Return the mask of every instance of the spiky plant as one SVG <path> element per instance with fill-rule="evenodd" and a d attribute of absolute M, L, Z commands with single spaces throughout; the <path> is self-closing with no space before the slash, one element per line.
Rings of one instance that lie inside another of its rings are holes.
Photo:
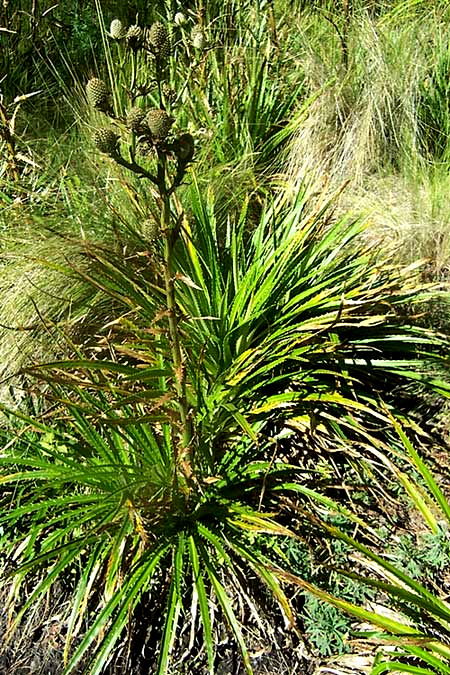
<path fill-rule="evenodd" d="M 214 601 L 233 631 L 249 674 L 253 671 L 240 624 L 233 607 L 236 592 L 255 611 L 255 600 L 241 581 L 253 574 L 269 589 L 290 623 L 295 619 L 281 580 L 298 584 L 274 549 L 267 550 L 266 536 L 296 538 L 283 515 L 288 496 L 314 519 L 331 500 L 317 493 L 299 461 L 285 456 L 282 439 L 343 452 L 347 441 L 360 449 L 373 444 L 376 420 L 389 425 L 389 417 L 376 406 L 381 391 L 398 386 L 403 377 L 418 377 L 426 365 L 416 353 L 420 343 L 425 362 L 430 358 L 436 338 L 425 331 L 402 328 L 394 307 L 416 294 L 404 275 L 396 279 L 353 244 L 361 226 L 341 220 L 326 232 L 322 209 L 309 212 L 304 194 L 291 205 L 285 199 L 267 207 L 253 233 L 246 232 L 246 210 L 222 240 L 212 205 L 194 186 L 191 195 L 192 215 L 174 223 L 160 220 L 162 268 L 133 265 L 107 250 L 90 251 L 97 271 L 88 278 L 123 307 L 108 338 L 112 353 L 124 355 L 124 361 L 78 359 L 37 368 L 42 377 L 54 383 L 54 395 L 65 407 L 65 429 L 39 424 L 40 433 L 51 439 L 44 444 L 32 435 L 21 436 L 3 459 L 5 486 L 28 485 L 26 501 L 4 509 L 4 523 L 32 523 L 33 537 L 10 574 L 21 575 L 41 564 L 53 566 L 16 617 L 17 622 L 29 606 L 50 589 L 53 580 L 80 561 L 67 647 L 67 673 L 75 671 L 80 660 L 91 654 L 90 673 L 100 673 L 114 646 L 123 638 L 129 616 L 138 611 L 145 596 L 163 617 L 157 672 L 168 673 L 182 616 L 202 626 L 209 671 L 214 672 L 215 635 L 210 612 Z M 89 602 L 82 602 L 87 589 L 102 588 L 95 615 Z M 24 538 L 21 530 L 10 546 L 12 552 Z M 78 647 L 69 646 L 78 635 Z M 86 619 L 88 631 L 80 633 Z"/>
<path fill-rule="evenodd" d="M 362 625 L 370 624 L 378 630 L 360 632 L 359 637 L 378 642 L 378 652 L 373 661 L 372 675 L 393 671 L 429 674 L 450 672 L 450 605 L 444 588 L 450 553 L 450 502 L 430 469 L 429 463 L 423 459 L 406 431 L 396 418 L 387 415 L 393 432 L 387 449 L 382 444 L 374 451 L 409 499 L 409 509 L 420 524 L 420 536 L 434 541 L 434 551 L 430 553 L 433 572 L 429 576 L 430 583 L 418 579 L 407 567 L 411 560 L 401 561 L 380 541 L 376 547 L 363 542 L 360 536 L 350 536 L 342 526 L 314 518 L 315 525 L 334 540 L 343 542 L 348 552 L 354 552 L 355 558 L 347 554 L 347 560 L 358 559 L 358 572 L 352 564 L 346 564 L 338 569 L 339 573 L 362 587 L 374 589 L 383 598 L 377 610 L 344 600 L 289 574 L 286 578 L 323 601 L 350 615 Z M 391 458 L 387 457 L 386 450 L 391 451 Z M 415 473 L 415 478 L 411 478 L 411 470 Z"/>
<path fill-rule="evenodd" d="M 93 107 L 108 113 L 110 106 L 110 92 L 107 86 L 103 80 L 98 78 L 91 78 L 86 85 L 86 93 L 89 104 Z"/>
<path fill-rule="evenodd" d="M 125 38 L 127 34 L 127 32 L 122 22 L 118 19 L 114 19 L 110 25 L 110 35 L 113 39 L 117 40 L 121 40 Z"/>
<path fill-rule="evenodd" d="M 140 26 L 135 24 L 129 27 L 126 33 L 125 37 L 127 45 L 130 49 L 136 52 L 143 47 L 144 43 L 144 31 Z"/>
<path fill-rule="evenodd" d="M 143 109 L 135 106 L 130 109 L 127 114 L 126 119 L 126 125 L 129 129 L 137 134 L 142 130 L 145 117 L 146 113 Z"/>
<path fill-rule="evenodd" d="M 191 40 L 194 47 L 199 50 L 203 50 L 206 44 L 206 37 L 203 26 L 199 24 L 193 26 L 191 33 Z"/>
<path fill-rule="evenodd" d="M 174 119 L 168 115 L 166 111 L 161 109 L 150 109 L 145 118 L 146 123 L 153 137 L 160 140 L 164 140 L 170 132 Z"/>
<path fill-rule="evenodd" d="M 98 150 L 106 154 L 112 155 L 115 154 L 117 148 L 117 144 L 119 136 L 112 131 L 111 129 L 107 128 L 99 128 L 101 129 L 95 130 L 93 139 L 94 143 Z"/>
<path fill-rule="evenodd" d="M 162 22 L 158 21 L 152 24 L 148 32 L 148 40 L 151 51 L 156 55 L 160 57 L 167 57 L 170 53 L 169 33 L 166 26 Z"/>
<path fill-rule="evenodd" d="M 99 675 L 111 660 L 113 649 L 125 641 L 134 616 L 146 616 L 151 608 L 158 648 L 149 665 L 160 675 L 171 672 L 179 635 L 186 625 L 190 627 L 189 653 L 196 651 L 196 635 L 202 634 L 205 667 L 214 674 L 218 616 L 224 619 L 239 646 L 247 673 L 253 670 L 237 606 L 246 607 L 262 631 L 269 594 L 291 627 L 296 619 L 283 584 L 294 580 L 276 538 L 297 539 L 284 513 L 288 497 L 313 519 L 328 507 L 342 514 L 347 510 L 314 490 L 315 473 L 307 472 L 285 442 L 340 452 L 347 446 L 364 450 L 374 441 L 377 421 L 388 425 L 390 417 L 376 405 L 380 396 L 409 379 L 430 380 L 430 362 L 437 361 L 446 339 L 403 324 L 402 305 L 420 298 L 413 274 L 380 263 L 360 241 L 361 223 L 331 215 L 332 203 L 314 202 L 304 189 L 292 200 L 287 194 L 261 205 L 252 215 L 250 197 L 242 203 L 240 217 L 222 217 L 212 189 L 205 194 L 197 183 L 181 192 L 194 156 L 194 139 L 188 131 L 179 132 L 163 102 L 160 65 L 155 58 L 156 91 L 146 127 L 125 131 L 123 117 L 112 118 L 124 142 L 107 143 L 108 165 L 146 182 L 147 198 L 143 227 L 155 213 L 157 236 L 150 247 L 130 255 L 127 247 L 87 247 L 92 266 L 87 270 L 68 260 L 66 266 L 114 302 L 116 310 L 96 332 L 98 343 L 89 346 L 95 355 L 107 349 L 111 357 L 97 360 L 80 353 L 78 358 L 33 368 L 52 388 L 55 423 L 22 417 L 28 426 L 13 440 L 8 434 L 2 458 L 2 522 L 12 535 L 4 539 L 17 592 L 30 569 L 41 576 L 15 616 L 11 632 L 32 604 L 50 592 L 53 584 L 71 574 L 73 581 L 64 668 L 68 675 L 83 666 L 86 673 Z M 138 87 L 134 69 L 129 93 L 132 103 L 148 94 Z M 270 78 L 264 69 L 253 80 L 263 93 Z M 164 131 L 149 128 L 150 113 L 164 120 Z M 445 383 L 434 381 L 435 388 L 445 393 Z M 364 529 L 365 523 L 355 515 L 352 522 Z"/>

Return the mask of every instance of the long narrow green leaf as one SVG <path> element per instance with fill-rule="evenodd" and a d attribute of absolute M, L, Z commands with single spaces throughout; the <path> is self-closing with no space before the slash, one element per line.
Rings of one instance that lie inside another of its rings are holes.
<path fill-rule="evenodd" d="M 203 544 L 199 542 L 198 546 L 201 559 L 210 580 L 216 596 L 232 631 L 238 643 L 242 655 L 244 666 L 248 675 L 253 675 L 253 672 L 247 647 L 243 638 L 238 622 L 231 605 L 229 598 L 226 593 L 216 574 L 208 552 Z"/>
<path fill-rule="evenodd" d="M 450 503 L 445 496 L 437 484 L 433 476 L 427 466 L 421 458 L 408 438 L 398 421 L 391 415 L 390 418 L 403 444 L 415 466 L 422 476 L 430 492 L 433 496 L 440 508 L 443 516 L 447 519 L 448 524 L 450 525 Z"/>
<path fill-rule="evenodd" d="M 160 644 L 160 649 L 156 674 L 159 675 L 167 675 L 169 672 L 169 657 L 176 635 L 181 605 L 181 598 L 178 593 L 176 579 L 176 571 L 174 570 L 168 593 L 166 612 L 164 619 L 164 629 Z"/>
<path fill-rule="evenodd" d="M 101 675 L 112 648 L 119 639 L 130 610 L 147 587 L 162 558 L 169 549 L 169 545 L 165 543 L 159 546 L 152 552 L 146 555 L 146 559 L 139 562 L 134 571 L 130 573 L 124 584 L 98 614 L 93 622 L 88 628 L 83 638 L 71 658 L 64 671 L 64 675 L 71 675 L 79 663 L 96 639 L 100 631 L 108 626 L 106 633 L 103 637 L 99 648 L 91 660 L 89 675 Z"/>
<path fill-rule="evenodd" d="M 203 629 L 204 642 L 206 650 L 208 662 L 209 675 L 214 675 L 214 642 L 212 634 L 210 614 L 209 601 L 203 579 L 202 572 L 200 568 L 199 556 L 196 543 L 194 537 L 191 535 L 188 540 L 190 561 L 192 569 L 194 584 L 197 592 Z"/>
<path fill-rule="evenodd" d="M 447 658 L 450 658 L 450 646 L 446 645 L 440 641 L 429 637 L 419 630 L 405 623 L 402 623 L 393 619 L 360 607 L 352 603 L 338 598 L 327 592 L 292 574 L 272 566 L 273 572 L 286 581 L 299 586 L 303 589 L 311 593 L 320 599 L 340 609 L 364 622 L 368 622 L 381 628 L 385 631 L 393 635 L 416 639 L 420 644 L 424 644 L 433 651 L 443 655 Z"/>

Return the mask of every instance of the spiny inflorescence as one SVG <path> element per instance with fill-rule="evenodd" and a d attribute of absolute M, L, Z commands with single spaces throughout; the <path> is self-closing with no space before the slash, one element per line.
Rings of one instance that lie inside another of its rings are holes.
<path fill-rule="evenodd" d="M 91 78 L 86 85 L 86 95 L 91 106 L 100 110 L 105 111 L 109 110 L 109 91 L 104 81 L 97 78 Z"/>
<path fill-rule="evenodd" d="M 206 37 L 203 28 L 199 23 L 193 26 L 191 33 L 191 38 L 193 46 L 197 49 L 203 50 L 206 44 Z"/>
<path fill-rule="evenodd" d="M 144 110 L 140 108 L 135 106 L 128 111 L 126 118 L 126 126 L 131 130 L 136 133 L 140 133 L 142 129 L 144 119 L 146 114 Z"/>
<path fill-rule="evenodd" d="M 128 47 L 134 51 L 136 51 L 142 47 L 144 43 L 144 31 L 139 25 L 133 25 L 128 28 L 126 35 L 126 40 Z"/>
<path fill-rule="evenodd" d="M 160 226 L 158 222 L 153 218 L 149 218 L 144 220 L 142 224 L 142 230 L 144 235 L 148 241 L 155 241 L 160 234 Z"/>
<path fill-rule="evenodd" d="M 169 36 L 168 31 L 165 25 L 161 22 L 157 21 L 151 25 L 148 35 L 148 39 L 151 48 L 155 53 L 159 53 L 160 51 L 168 41 Z"/>
<path fill-rule="evenodd" d="M 167 112 L 161 109 L 151 109 L 147 114 L 145 119 L 152 135 L 155 139 L 162 140 L 166 138 L 174 121 L 174 119 L 167 114 Z"/>
<path fill-rule="evenodd" d="M 175 121 L 170 112 L 177 101 L 177 92 L 169 85 L 167 67 L 177 64 L 164 63 L 165 57 L 170 54 L 170 32 L 168 26 L 162 21 L 156 21 L 149 27 L 141 28 L 137 23 L 126 29 L 118 18 L 110 23 L 110 38 L 116 40 L 124 39 L 129 50 L 136 52 L 141 48 L 143 57 L 132 55 L 131 59 L 132 69 L 131 84 L 129 89 L 124 88 L 129 101 L 125 114 L 114 113 L 111 103 L 112 96 L 104 81 L 94 77 L 87 83 L 87 96 L 92 107 L 103 110 L 114 122 L 114 128 L 101 128 L 92 136 L 96 148 L 116 161 L 119 165 L 147 178 L 160 188 L 163 174 L 159 171 L 155 174 L 144 165 L 139 164 L 140 158 L 155 162 L 168 161 L 165 166 L 172 181 L 169 191 L 176 189 L 182 182 L 187 168 L 192 161 L 194 153 L 194 139 L 190 134 L 173 132 L 172 127 Z M 138 66 L 145 63 L 146 67 L 153 63 L 155 75 L 138 83 Z M 150 92 L 155 92 L 159 104 L 150 109 L 146 107 L 144 98 Z M 128 50 L 123 55 L 124 64 L 131 57 Z M 120 108 L 120 93 L 116 91 L 118 100 L 117 107 Z M 116 86 L 116 81 L 112 77 L 112 86 Z M 198 26 L 203 36 L 203 29 Z M 150 54 L 153 58 L 147 59 Z M 126 153 L 128 147 L 128 158 Z"/>
<path fill-rule="evenodd" d="M 112 38 L 116 40 L 120 40 L 126 37 L 126 30 L 122 23 L 119 19 L 113 19 L 110 25 L 110 34 Z"/>
<path fill-rule="evenodd" d="M 98 150 L 104 153 L 111 155 L 115 154 L 117 150 L 118 135 L 114 133 L 111 129 L 107 128 L 100 128 L 95 131 L 93 137 L 94 143 Z"/>

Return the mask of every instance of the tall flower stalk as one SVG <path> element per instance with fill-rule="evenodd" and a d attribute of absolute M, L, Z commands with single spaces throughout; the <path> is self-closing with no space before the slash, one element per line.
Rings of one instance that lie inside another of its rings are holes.
<path fill-rule="evenodd" d="M 171 191 L 174 185 L 167 187 L 166 158 L 163 153 L 159 153 L 158 160 L 158 187 L 161 204 L 161 230 L 164 240 L 164 278 L 170 341 L 174 379 L 180 422 L 180 436 L 177 446 L 177 454 L 175 458 L 176 476 L 177 478 L 177 469 L 181 471 L 185 479 L 189 482 L 193 477 L 192 456 L 192 444 L 193 440 L 192 425 L 189 413 L 186 389 L 186 373 L 177 313 L 177 305 L 175 295 L 175 273 L 173 261 L 173 248 L 179 233 L 178 223 L 173 223 L 171 215 Z"/>
<path fill-rule="evenodd" d="M 87 84 L 86 91 L 88 100 L 92 107 L 108 116 L 117 128 L 125 127 L 129 135 L 128 158 L 122 154 L 122 137 L 110 128 L 106 127 L 95 130 L 94 141 L 98 149 L 112 158 L 115 162 L 139 176 L 150 181 L 156 189 L 156 203 L 159 210 L 159 228 L 163 243 L 163 271 L 165 298 L 165 314 L 167 318 L 174 392 L 178 411 L 178 423 L 173 427 L 177 437 L 174 444 L 174 492 L 178 493 L 179 487 L 187 497 L 194 479 L 193 458 L 193 427 L 189 409 L 186 385 L 186 376 L 179 316 L 175 294 L 176 272 L 174 262 L 174 249 L 180 234 L 180 219 L 175 213 L 172 202 L 175 191 L 182 183 L 194 153 L 194 140 L 188 132 L 178 135 L 172 133 L 172 126 L 175 120 L 166 110 L 163 92 L 169 88 L 165 81 L 166 61 L 170 51 L 170 43 L 167 28 L 160 22 L 156 22 L 145 32 L 136 25 L 125 31 L 120 30 L 116 19 L 111 25 L 110 36 L 117 40 L 124 40 L 132 60 L 131 77 L 128 94 L 132 106 L 124 119 L 114 115 L 111 103 L 111 96 L 105 83 L 94 77 Z M 145 99 L 148 91 L 138 86 L 138 58 L 141 52 L 147 57 L 152 57 L 154 68 L 154 82 L 160 107 L 147 109 L 138 105 L 140 97 Z"/>

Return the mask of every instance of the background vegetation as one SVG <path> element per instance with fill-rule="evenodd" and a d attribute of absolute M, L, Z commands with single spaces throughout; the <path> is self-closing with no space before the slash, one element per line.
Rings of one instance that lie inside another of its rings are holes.
<path fill-rule="evenodd" d="M 4 672 L 68 673 L 263 673 L 332 671 L 450 673 L 448 396 L 449 257 L 450 4 L 445 0 L 274 1 L 205 3 L 84 1 L 40 4 L 22 0 L 0 9 L 0 261 L 1 549 L 4 647 L 0 659 Z M 169 34 L 160 44 L 110 36 L 113 19 L 145 29 L 160 21 Z M 164 137 L 129 123 L 133 107 L 165 110 L 174 120 Z M 85 84 L 101 79 L 107 92 L 99 104 Z"/>

